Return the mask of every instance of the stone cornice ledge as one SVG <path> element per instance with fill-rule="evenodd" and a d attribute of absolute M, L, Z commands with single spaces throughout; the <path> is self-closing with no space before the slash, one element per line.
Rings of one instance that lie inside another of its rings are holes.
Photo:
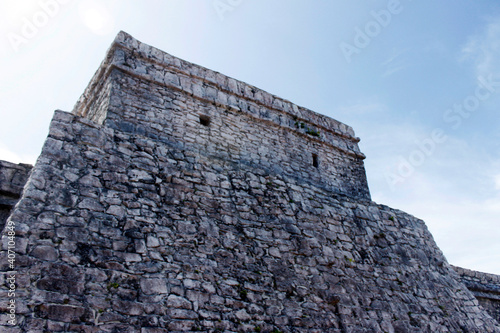
<path fill-rule="evenodd" d="M 283 127 L 295 130 L 311 139 L 327 143 L 359 159 L 364 159 L 365 155 L 360 152 L 358 146 L 359 138 L 355 137 L 351 127 L 333 119 L 297 105 L 255 87 L 222 74 L 175 57 L 165 52 L 139 41 L 128 34 L 122 31 L 117 36 L 107 52 L 106 57 L 74 108 L 73 113 L 84 117 L 113 69 L 118 69 L 134 76 L 182 91 L 194 97 L 231 109 L 248 113 L 252 116 L 267 121 L 271 121 Z M 319 137 L 306 134 L 306 128 L 313 132 L 321 133 Z M 271 110 L 275 114 L 269 114 L 265 109 Z"/>
<path fill-rule="evenodd" d="M 455 266 L 451 266 L 459 276 L 461 280 L 473 294 L 477 297 L 487 298 L 493 300 L 500 301 L 500 276 L 492 274 L 475 271 Z"/>

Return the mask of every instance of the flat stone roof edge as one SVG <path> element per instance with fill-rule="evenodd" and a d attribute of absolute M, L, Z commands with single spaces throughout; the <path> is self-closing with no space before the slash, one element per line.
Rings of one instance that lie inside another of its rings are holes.
<path fill-rule="evenodd" d="M 142 60 L 161 66 L 178 71 L 190 77 L 197 78 L 222 90 L 235 95 L 240 98 L 259 102 L 265 106 L 288 114 L 297 117 L 297 121 L 305 121 L 322 129 L 333 133 L 349 141 L 357 143 L 360 139 L 356 137 L 352 127 L 334 119 L 311 110 L 297 105 L 287 100 L 267 92 L 261 89 L 218 72 L 173 56 L 166 52 L 144 43 L 136 39 L 126 32 L 120 31 L 106 53 L 106 56 L 74 108 L 73 113 L 77 114 L 80 107 L 90 104 L 86 99 L 90 101 L 97 90 L 104 82 L 114 67 L 123 69 L 124 63 L 116 53 L 120 49 L 133 53 Z M 225 87 L 221 86 L 223 81 L 227 83 Z M 358 154 L 363 155 L 359 150 Z M 249 96 L 246 92 L 254 96 Z M 259 99 L 254 97 L 258 95 Z"/>

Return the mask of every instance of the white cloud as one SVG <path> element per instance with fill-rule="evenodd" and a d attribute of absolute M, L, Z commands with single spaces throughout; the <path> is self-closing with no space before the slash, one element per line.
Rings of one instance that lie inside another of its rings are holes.
<path fill-rule="evenodd" d="M 439 209 L 434 211 L 421 206 L 434 204 L 431 197 L 418 204 L 422 207 L 414 207 L 423 213 L 421 213 L 433 235 L 438 245 L 446 255 L 450 263 L 467 268 L 493 273 L 500 273 L 500 238 L 500 230 L 498 226 L 498 215 L 500 200 L 492 206 L 490 200 L 482 201 L 471 201 L 463 198 L 459 201 L 452 197 L 447 199 L 447 203 L 443 202 L 444 197 L 433 198 L 439 202 Z"/>
<path fill-rule="evenodd" d="M 498 218 L 500 210 L 500 196 L 490 199 L 476 199 L 454 190 L 448 179 L 443 179 L 428 172 L 420 172 L 411 178 L 402 190 L 395 194 L 379 193 L 372 193 L 374 201 L 397 208 L 424 220 L 438 246 L 444 253 L 450 263 L 458 266 L 481 271 L 500 274 L 500 228 L 498 228 Z"/>
<path fill-rule="evenodd" d="M 406 157 L 418 147 L 414 142 L 428 136 L 426 129 L 415 124 L 397 125 L 385 124 L 377 131 L 372 131 L 372 137 L 364 136 L 365 141 L 369 141 L 363 151 L 369 156 L 365 162 L 373 201 L 405 211 L 417 217 L 423 219 L 450 263 L 467 268 L 500 274 L 500 231 L 498 218 L 500 211 L 500 175 L 496 166 L 500 161 L 494 162 L 487 151 L 479 150 L 470 142 L 455 137 L 450 134 L 448 140 L 437 147 L 426 159 L 423 164 L 415 167 L 415 171 L 402 182 L 397 184 L 392 192 L 383 173 L 388 171 L 393 172 L 398 165 L 400 156 Z"/>
<path fill-rule="evenodd" d="M 482 33 L 470 37 L 468 41 L 461 51 L 460 60 L 465 61 L 471 61 L 475 67 L 476 75 L 486 77 L 492 74 L 496 76 L 500 75 L 500 16 L 488 23 L 485 29 Z"/>

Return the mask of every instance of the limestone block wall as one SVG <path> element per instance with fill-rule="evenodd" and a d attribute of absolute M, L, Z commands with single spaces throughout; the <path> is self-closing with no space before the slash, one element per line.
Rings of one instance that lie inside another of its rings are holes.
<path fill-rule="evenodd" d="M 0 331 L 9 332 L 242 332 L 500 332 L 500 325 L 478 304 L 441 253 L 423 221 L 405 213 L 370 201 L 360 152 L 351 128 L 237 81 L 169 56 L 120 33 L 98 72 L 71 114 L 57 110 L 51 123 L 49 135 L 18 202 L 7 222 L 15 227 L 15 272 L 8 265 L 5 241 L 0 258 Z M 10 326 L 7 305 L 10 276 L 16 279 L 16 325 Z"/>
<path fill-rule="evenodd" d="M 459 274 L 461 280 L 474 295 L 478 300 L 480 305 L 487 310 L 489 314 L 499 322 L 500 322 L 500 276 L 496 275 L 479 272 L 454 266 L 454 270 Z"/>
<path fill-rule="evenodd" d="M 103 63 L 72 113 L 105 123 L 110 127 L 133 134 L 137 133 L 158 140 L 175 142 L 184 149 L 222 159 L 227 163 L 252 165 L 268 169 L 274 168 L 291 176 L 307 179 L 336 192 L 364 199 L 370 198 L 363 162 L 365 156 L 360 152 L 352 128 L 337 121 L 301 107 L 242 82 L 171 56 L 121 33 L 114 42 Z M 203 119 L 211 124 L 207 126 L 200 125 Z"/>
<path fill-rule="evenodd" d="M 32 166 L 27 164 L 16 164 L 0 160 L 0 230 L 2 230 L 11 211 L 19 199 L 20 195 L 30 173 Z"/>
<path fill-rule="evenodd" d="M 57 112 L 52 122 L 49 136 L 20 201 L 9 220 L 16 222 L 18 233 L 18 316 L 20 331 L 83 332 L 173 332 L 190 331 L 225 332 L 498 332 L 498 324 L 479 307 L 473 295 L 458 281 L 422 221 L 397 210 L 335 194 L 313 184 L 278 173 L 243 165 L 236 168 L 227 167 L 221 161 L 137 134 L 122 132 L 67 113 Z"/>

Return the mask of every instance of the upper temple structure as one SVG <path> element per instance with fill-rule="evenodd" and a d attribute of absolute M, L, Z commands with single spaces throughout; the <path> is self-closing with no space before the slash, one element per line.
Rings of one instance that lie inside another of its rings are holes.
<path fill-rule="evenodd" d="M 0 217 L 4 226 L 1 264 L 3 275 L 0 331 L 5 332 L 129 332 L 136 333 L 195 332 L 500 332 L 500 277 L 450 266 L 423 222 L 407 213 L 371 202 L 359 141 L 349 126 L 234 79 L 169 55 L 120 31 L 105 58 L 71 113 L 56 110 L 41 154 L 34 167 L 0 163 L 0 189 L 8 188 Z M 15 261 L 9 261 L 9 244 L 15 244 Z M 15 297 L 10 297 L 12 276 L 15 280 Z M 10 300 L 15 299 L 14 315 L 9 307 Z"/>

